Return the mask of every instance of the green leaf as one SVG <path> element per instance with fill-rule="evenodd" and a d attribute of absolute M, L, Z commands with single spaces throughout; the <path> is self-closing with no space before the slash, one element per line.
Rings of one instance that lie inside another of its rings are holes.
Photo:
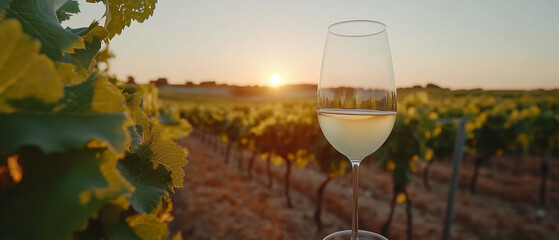
<path fill-rule="evenodd" d="M 4 191 L 0 191 L 0 239 L 71 239 L 73 233 L 84 227 L 87 221 L 91 217 L 107 202 L 131 190 L 130 186 L 119 174 L 115 166 L 118 161 L 116 155 L 105 149 L 84 149 L 67 152 L 63 154 L 52 154 L 46 155 L 36 148 L 25 148 L 20 151 L 18 162 L 23 167 L 22 180 L 14 186 Z"/>
<path fill-rule="evenodd" d="M 183 178 L 185 174 L 181 167 L 187 164 L 186 155 L 183 148 L 182 148 L 172 141 L 161 138 L 161 129 L 154 129 L 149 136 L 144 129 L 144 142 L 130 152 L 123 160 L 118 162 L 118 167 L 124 177 L 134 185 L 136 190 L 129 200 L 133 208 L 140 213 L 152 213 L 161 202 L 161 198 L 165 195 L 173 191 L 173 187 L 182 187 L 183 183 Z"/>
<path fill-rule="evenodd" d="M 47 153 L 62 152 L 72 149 L 83 147 L 89 143 L 92 139 L 96 139 L 108 142 L 117 152 L 121 152 L 126 148 L 127 137 L 126 133 L 123 129 L 123 123 L 126 122 L 126 116 L 121 113 L 113 114 L 89 115 L 68 115 L 46 114 L 13 113 L 15 114 L 0 114 L 0 132 L 4 135 L 0 139 L 0 147 L 2 151 L 15 152 L 20 146 L 37 146 Z"/>
<path fill-rule="evenodd" d="M 4 133 L 0 141 L 0 150 L 12 153 L 22 146 L 37 146 L 46 153 L 63 152 L 72 149 L 83 147 L 95 139 L 107 144 L 118 153 L 124 152 L 130 142 L 127 130 L 129 122 L 124 111 L 123 98 L 118 89 L 106 79 L 93 74 L 84 82 L 78 85 L 64 87 L 65 96 L 55 104 L 46 105 L 32 98 L 16 99 L 11 99 L 8 105 L 18 111 L 11 114 L 0 114 L 0 132 Z"/>
<path fill-rule="evenodd" d="M 10 2 L 6 16 L 7 19 L 14 18 L 19 20 L 22 24 L 24 31 L 42 42 L 41 52 L 47 55 L 52 59 L 57 60 L 61 60 L 63 56 L 63 52 L 73 53 L 75 49 L 81 49 L 85 47 L 82 39 L 62 27 L 56 15 L 56 10 L 62 6 L 66 1 L 54 0 L 19 0 Z"/>
<path fill-rule="evenodd" d="M 161 198 L 169 192 L 171 191 L 170 186 L 168 182 L 172 181 L 166 170 L 161 166 L 155 169 L 151 166 L 148 155 L 152 154 L 146 149 L 142 157 L 137 154 L 127 154 L 123 160 L 119 161 L 117 167 L 125 178 L 134 186 L 136 190 L 129 199 L 130 203 L 135 210 L 140 213 L 150 213 L 154 211 L 161 202 Z"/>
<path fill-rule="evenodd" d="M 75 0 L 67 0 L 61 7 L 57 9 L 56 14 L 59 21 L 60 22 L 62 22 L 68 20 L 72 15 L 80 12 L 79 5 L 77 1 Z"/>
<path fill-rule="evenodd" d="M 101 47 L 101 40 L 105 39 L 108 35 L 108 31 L 104 28 L 99 26 L 97 21 L 93 21 L 88 28 L 84 28 L 72 29 L 68 28 L 68 30 L 79 36 L 83 38 L 85 46 L 85 49 L 76 49 L 73 54 L 65 54 L 63 61 L 75 64 L 81 71 L 90 73 L 90 71 L 96 63 L 95 59 Z"/>
<path fill-rule="evenodd" d="M 143 131 L 139 130 L 144 128 L 140 125 L 136 125 L 134 126 L 129 126 L 128 128 L 131 138 L 131 142 L 130 146 L 133 148 L 137 148 L 142 141 L 141 132 Z"/>
<path fill-rule="evenodd" d="M 4 12 L 4 10 L 8 5 L 10 1 L 11 0 L 0 0 L 0 14 L 3 14 Z"/>
<path fill-rule="evenodd" d="M 111 39 L 116 35 L 120 35 L 124 28 L 130 26 L 132 20 L 134 20 L 141 23 L 145 20 L 149 18 L 153 13 L 157 0 L 138 0 L 134 1 L 126 0 L 108 0 L 104 2 L 108 7 L 108 12 L 105 13 L 107 18 L 105 24 L 106 29 L 110 32 L 109 39 Z"/>
<path fill-rule="evenodd" d="M 127 215 L 129 207 L 128 199 L 123 195 L 118 198 L 106 204 L 99 210 L 98 215 L 97 221 L 98 221 L 103 233 L 109 233 L 111 229 L 115 227 L 118 223 L 120 219 L 123 215 Z M 91 227 L 91 225 L 87 227 Z"/>
<path fill-rule="evenodd" d="M 119 239 L 132 240 L 143 240 L 135 234 L 133 230 L 129 225 L 124 215 L 121 215 L 121 216 L 116 224 L 108 231 L 107 236 L 108 234 L 108 239 L 121 240 Z"/>
<path fill-rule="evenodd" d="M 16 110 L 7 103 L 10 99 L 19 99 L 32 97 L 44 103 L 53 103 L 63 96 L 63 88 L 60 76 L 58 74 L 52 61 L 43 55 L 39 55 L 40 43 L 32 40 L 22 32 L 21 27 L 19 22 L 15 20 L 8 20 L 0 23 L 0 64 L 0 113 L 8 113 Z"/>
<path fill-rule="evenodd" d="M 90 69 L 92 66 L 93 61 L 95 57 L 99 51 L 101 47 L 101 42 L 99 39 L 95 38 L 90 42 L 85 42 L 85 49 L 77 49 L 74 54 L 72 54 L 73 57 L 77 62 L 79 64 L 86 70 Z"/>

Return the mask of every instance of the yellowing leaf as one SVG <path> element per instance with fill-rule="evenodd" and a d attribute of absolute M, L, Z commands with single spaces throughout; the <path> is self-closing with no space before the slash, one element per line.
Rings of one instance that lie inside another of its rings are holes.
<path fill-rule="evenodd" d="M 425 160 L 429 161 L 432 160 L 432 159 L 434 155 L 434 151 L 430 148 L 428 148 L 425 153 Z"/>
<path fill-rule="evenodd" d="M 94 190 L 94 195 L 99 199 L 113 199 L 123 193 L 128 193 L 134 191 L 134 187 L 121 175 L 116 166 L 118 161 L 118 155 L 110 151 L 106 151 L 102 153 L 101 152 L 100 156 L 102 160 L 100 167 L 101 172 L 107 181 L 109 186 L 107 188 Z"/>
<path fill-rule="evenodd" d="M 42 101 L 44 103 L 53 103 L 63 96 L 63 88 L 61 79 L 56 70 L 52 61 L 45 56 L 38 54 L 40 46 L 39 42 L 33 41 L 27 36 L 23 34 L 19 22 L 14 20 L 9 20 L 0 23 L 0 54 L 0 113 L 7 113 L 14 112 L 15 108 L 10 103 L 11 100 L 17 100 L 27 98 L 31 98 Z"/>
<path fill-rule="evenodd" d="M 394 170 L 396 165 L 395 166 L 395 162 L 391 160 L 387 160 L 386 165 L 386 170 L 390 171 Z"/>
<path fill-rule="evenodd" d="M 430 138 L 431 136 L 431 132 L 427 131 L 425 131 L 424 134 L 426 138 Z"/>
<path fill-rule="evenodd" d="M 152 15 L 155 8 L 156 0 L 138 0 L 134 1 L 122 0 L 108 0 L 104 2 L 107 6 L 107 18 L 105 26 L 110 33 L 109 38 L 110 39 L 116 35 L 121 34 L 122 30 L 126 27 L 130 26 L 132 20 L 134 20 L 141 23 Z"/>
<path fill-rule="evenodd" d="M 428 117 L 429 120 L 436 120 L 438 118 L 438 114 L 435 112 L 431 112 Z"/>
<path fill-rule="evenodd" d="M 179 124 L 173 125 L 160 125 L 162 129 L 163 135 L 166 138 L 173 139 L 177 139 L 188 136 L 192 130 L 192 127 L 190 123 L 184 119 L 178 119 Z"/>
<path fill-rule="evenodd" d="M 106 78 L 102 78 L 96 75 L 91 75 L 85 82 L 72 86 L 64 87 L 65 96 L 53 104 L 45 104 L 32 98 L 18 99 L 12 99 L 10 107 L 17 107 L 17 111 L 10 114 L 0 113 L 1 120 L 0 131 L 4 135 L 0 140 L 0 147 L 2 151 L 14 152 L 20 147 L 25 145 L 38 147 L 47 153 L 58 152 L 64 152 L 71 149 L 81 148 L 91 143 L 95 139 L 106 142 L 115 153 L 122 153 L 131 141 L 128 132 L 129 121 L 124 112 L 115 112 L 110 114 L 97 112 L 91 104 L 102 103 L 97 105 L 107 106 L 106 110 L 114 110 L 123 107 L 123 102 L 117 101 L 103 103 L 103 99 L 97 97 L 97 102 L 92 101 L 96 95 L 107 96 L 119 94 L 119 90 L 112 88 L 95 88 L 101 80 L 110 85 Z"/>
<path fill-rule="evenodd" d="M 328 176 L 332 178 L 336 178 L 341 176 L 345 173 L 347 165 L 347 163 L 346 159 L 344 159 L 341 161 L 336 162 L 339 163 L 339 166 L 336 166 L 335 162 L 330 162 L 330 171 L 328 174 Z"/>
<path fill-rule="evenodd" d="M 77 73 L 75 69 L 76 69 L 76 66 L 70 63 L 56 62 L 55 65 L 58 72 L 61 77 L 61 80 L 63 84 L 68 85 L 73 85 L 81 83 L 85 80 L 85 78 Z"/>
<path fill-rule="evenodd" d="M 88 42 L 92 42 L 94 39 L 94 37 L 100 40 L 105 39 L 109 34 L 109 32 L 104 28 L 100 26 L 95 26 L 95 27 L 88 32 L 87 32 L 85 36 L 83 36 L 84 41 Z"/>
<path fill-rule="evenodd" d="M 161 129 L 154 129 L 151 134 L 149 147 L 152 152 L 151 162 L 155 163 L 154 164 L 154 168 L 156 168 L 158 164 L 164 165 L 166 169 L 170 171 L 173 182 L 173 187 L 183 187 L 183 178 L 185 175 L 184 170 L 181 168 L 189 162 L 186 159 L 186 153 L 183 148 L 179 146 L 174 142 L 168 139 L 162 138 L 161 133 Z"/>
<path fill-rule="evenodd" d="M 271 159 L 271 163 L 275 165 L 276 166 L 280 166 L 283 162 L 283 158 L 277 155 L 273 155 L 273 157 Z"/>
<path fill-rule="evenodd" d="M 399 193 L 396 198 L 396 202 L 399 204 L 401 204 L 405 202 L 406 201 L 406 197 L 405 193 Z"/>
<path fill-rule="evenodd" d="M 106 78 L 104 78 L 95 82 L 93 99 L 91 103 L 92 109 L 100 113 L 112 113 L 121 112 L 125 111 L 124 98 L 121 93 L 119 89 Z"/>
<path fill-rule="evenodd" d="M 183 240 L 182 236 L 182 232 L 178 231 L 180 232 L 178 232 L 173 236 L 172 240 Z"/>
<path fill-rule="evenodd" d="M 37 41 L 33 41 L 22 33 L 20 23 L 15 20 L 8 20 L 0 24 L 0 34 L 3 38 L 0 38 L 0 81 L 0 93 L 4 91 L 7 87 L 15 82 L 17 78 L 24 74 L 33 60 L 38 56 L 38 52 L 40 48 L 40 43 Z"/>
<path fill-rule="evenodd" d="M 155 240 L 162 239 L 167 233 L 167 225 L 159 220 L 155 214 L 142 214 L 132 218 L 129 222 L 129 225 L 137 236 L 144 240 Z"/>
<path fill-rule="evenodd" d="M 154 214 L 163 222 L 170 222 L 174 220 L 172 213 L 173 208 L 173 204 L 172 200 L 170 196 L 164 196 L 163 199 L 161 203 L 153 213 Z"/>
<path fill-rule="evenodd" d="M 148 84 L 146 85 L 141 85 L 142 99 L 142 106 L 145 113 L 149 116 L 155 116 L 158 112 L 159 108 L 158 101 L 158 91 L 157 87 L 153 84 Z"/>
<path fill-rule="evenodd" d="M 435 137 L 439 135 L 442 131 L 442 128 L 439 126 L 437 126 L 433 131 L 433 136 Z"/>
<path fill-rule="evenodd" d="M 145 112 L 141 109 L 142 98 L 141 94 L 137 93 L 132 95 L 126 94 L 125 93 L 125 97 L 127 101 L 127 107 L 130 118 L 134 121 L 136 125 L 140 125 L 145 129 L 150 129 L 151 123 Z"/>

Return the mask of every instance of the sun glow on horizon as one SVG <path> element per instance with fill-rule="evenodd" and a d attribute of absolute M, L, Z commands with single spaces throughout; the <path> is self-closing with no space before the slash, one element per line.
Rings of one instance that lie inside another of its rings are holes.
<path fill-rule="evenodd" d="M 282 81 L 280 76 L 276 74 L 275 74 L 270 77 L 270 86 L 274 88 L 278 88 L 280 85 Z"/>

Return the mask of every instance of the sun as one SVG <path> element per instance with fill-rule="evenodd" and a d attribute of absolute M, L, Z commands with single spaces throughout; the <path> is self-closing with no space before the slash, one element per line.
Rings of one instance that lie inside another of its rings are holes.
<path fill-rule="evenodd" d="M 275 74 L 270 77 L 270 83 L 271 87 L 276 88 L 278 88 L 280 85 L 282 81 L 280 76 L 276 74 Z"/>

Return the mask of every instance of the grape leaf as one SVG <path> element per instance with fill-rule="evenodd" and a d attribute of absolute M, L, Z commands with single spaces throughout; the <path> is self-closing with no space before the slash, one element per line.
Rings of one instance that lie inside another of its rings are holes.
<path fill-rule="evenodd" d="M 140 85 L 140 91 L 142 94 L 142 108 L 146 115 L 151 116 L 156 116 L 158 113 L 159 108 L 158 99 L 158 90 L 156 85 L 154 84 L 148 84 L 144 85 Z"/>
<path fill-rule="evenodd" d="M 143 240 L 135 234 L 133 230 L 129 225 L 124 215 L 121 215 L 117 223 L 111 228 L 110 229 L 107 234 L 108 235 L 108 239 L 116 239 L 116 240 L 120 239 L 133 240 Z"/>
<path fill-rule="evenodd" d="M 129 200 L 133 208 L 140 213 L 152 213 L 161 202 L 161 198 L 165 195 L 173 191 L 173 187 L 182 187 L 185 174 L 182 168 L 187 163 L 185 150 L 172 141 L 161 138 L 161 129 L 155 129 L 149 132 L 149 136 L 144 129 L 144 140 L 136 149 L 132 149 L 117 165 L 123 176 L 135 186 L 136 190 Z"/>
<path fill-rule="evenodd" d="M 13 113 L 15 114 L 0 114 L 0 131 L 3 135 L 0 141 L 0 150 L 12 153 L 22 146 L 37 146 L 47 153 L 62 152 L 84 146 L 93 139 L 99 139 L 108 142 L 117 152 L 121 152 L 125 149 L 127 140 L 127 135 L 122 125 L 126 122 L 126 116 L 123 114 L 109 114 L 86 116 L 88 115 L 67 115 L 45 114 Z"/>
<path fill-rule="evenodd" d="M 81 38 L 62 27 L 56 15 L 56 10 L 63 5 L 66 1 L 54 0 L 20 0 L 16 1 L 12 1 L 7 9 L 6 19 L 14 18 L 19 20 L 22 24 L 23 30 L 35 38 L 42 42 L 41 52 L 47 55 L 52 59 L 57 60 L 61 60 L 63 56 L 63 52 L 73 53 L 75 49 L 83 49 L 85 46 Z"/>
<path fill-rule="evenodd" d="M 95 38 L 90 42 L 85 42 L 85 49 L 77 49 L 73 55 L 72 53 L 73 56 L 81 66 L 85 69 L 90 69 L 93 61 L 95 57 L 99 51 L 101 47 L 101 42 L 99 39 Z"/>
<path fill-rule="evenodd" d="M 11 0 L 0 0 L 0 21 L 2 18 L 1 14 L 5 13 L 4 12 L 4 10 L 8 5 L 10 1 Z"/>
<path fill-rule="evenodd" d="M 118 160 L 116 155 L 105 149 L 83 149 L 67 152 L 63 154 L 45 154 L 36 148 L 25 148 L 20 151 L 18 161 L 23 169 L 22 181 L 5 191 L 0 191 L 0 222 L 0 239 L 70 239 L 73 233 L 82 228 L 89 218 L 93 215 L 107 202 L 131 190 L 130 186 L 120 175 L 115 166 Z"/>
<path fill-rule="evenodd" d="M 180 231 L 176 233 L 172 238 L 172 240 L 183 240 L 182 236 L 182 232 Z"/>
<path fill-rule="evenodd" d="M 186 165 L 189 162 L 185 159 L 187 154 L 185 149 L 179 146 L 174 142 L 168 139 L 162 138 L 160 129 L 156 129 L 152 131 L 149 141 L 149 147 L 152 152 L 151 161 L 154 165 L 153 168 L 163 165 L 169 171 L 172 179 L 172 187 L 183 187 L 183 180 L 185 173 L 182 167 Z"/>
<path fill-rule="evenodd" d="M 57 107 L 57 111 L 61 113 L 73 114 L 94 115 L 102 113 L 108 114 L 119 113 L 123 113 L 125 110 L 124 99 L 119 90 L 114 84 L 110 83 L 106 77 L 102 77 L 97 74 L 92 74 L 86 81 L 78 85 L 64 87 L 65 97 L 58 102 Z"/>
<path fill-rule="evenodd" d="M 129 131 L 132 139 L 131 146 L 133 148 L 137 148 L 140 143 L 141 143 L 143 139 L 142 134 L 143 136 L 144 129 L 151 129 L 151 123 L 149 119 L 146 115 L 141 108 L 142 96 L 138 93 L 133 94 L 123 93 L 124 96 L 127 102 L 127 108 L 129 116 L 135 123 L 136 125 L 129 127 Z"/>
<path fill-rule="evenodd" d="M 73 0 L 67 0 L 61 7 L 57 9 L 56 14 L 57 17 L 60 23 L 64 21 L 69 20 L 72 15 L 80 12 L 79 5 L 77 1 Z"/>
<path fill-rule="evenodd" d="M 173 125 L 167 125 L 161 124 L 161 127 L 163 132 L 163 136 L 166 138 L 173 139 L 177 139 L 188 136 L 192 130 L 192 126 L 187 120 L 180 118 L 182 119 L 177 119 L 178 123 L 179 124 Z"/>
<path fill-rule="evenodd" d="M 143 127 L 143 129 L 150 129 L 151 127 L 151 123 L 145 112 L 143 111 L 141 107 L 142 101 L 142 95 L 138 93 L 132 94 L 125 93 L 124 96 L 127 102 L 127 107 L 130 118 L 137 124 L 135 125 L 139 125 Z"/>
<path fill-rule="evenodd" d="M 171 192 L 171 186 L 167 183 L 172 181 L 166 170 L 161 166 L 155 169 L 154 170 L 150 161 L 149 162 L 149 157 L 142 157 L 136 154 L 127 154 L 123 160 L 119 161 L 117 167 L 125 178 L 132 183 L 136 190 L 129 199 L 130 203 L 135 210 L 140 213 L 150 213 L 154 211 L 161 202 L 161 197 Z M 145 155 L 149 154 L 147 149 L 143 154 Z"/>
<path fill-rule="evenodd" d="M 102 161 L 99 167 L 104 177 L 108 183 L 108 187 L 106 188 L 90 190 L 95 198 L 100 199 L 115 199 L 119 196 L 124 193 L 130 193 L 134 191 L 134 187 L 127 181 L 124 178 L 117 169 L 118 155 L 111 151 L 105 151 L 100 154 L 97 154 L 97 157 L 101 157 Z M 83 194 L 88 192 L 84 192 Z"/>
<path fill-rule="evenodd" d="M 149 18 L 153 13 L 157 0 L 138 0 L 134 1 L 126 0 L 108 0 L 103 2 L 109 7 L 107 7 L 105 27 L 110 32 L 109 39 L 111 39 L 116 35 L 120 35 L 124 28 L 130 26 L 132 19 L 141 23 L 145 20 Z M 98 0 L 88 0 L 88 2 L 98 2 Z"/>
<path fill-rule="evenodd" d="M 142 133 L 143 127 L 140 125 L 136 125 L 132 126 L 129 126 L 128 128 L 131 138 L 130 148 L 137 148 L 142 141 L 142 138 L 140 134 Z"/>
<path fill-rule="evenodd" d="M 157 118 L 158 122 L 162 128 L 163 134 L 164 137 L 172 139 L 176 139 L 188 136 L 192 130 L 192 126 L 189 122 L 184 119 L 180 118 L 179 111 L 174 111 L 172 107 L 170 107 L 166 110 L 160 109 Z"/>
<path fill-rule="evenodd" d="M 124 111 L 123 99 L 118 89 L 105 78 L 93 74 L 84 82 L 74 86 L 68 86 L 64 88 L 65 96 L 54 104 L 45 104 L 33 98 L 10 99 L 9 105 L 18 111 L 11 114 L 0 114 L 0 132 L 4 133 L 0 141 L 0 150 L 12 153 L 22 146 L 29 145 L 37 146 L 47 153 L 61 152 L 85 146 L 93 139 L 101 140 L 118 153 L 123 152 L 127 147 L 130 140 L 128 134 L 127 129 L 129 122 Z"/>
<path fill-rule="evenodd" d="M 158 118 L 160 124 L 172 126 L 173 125 L 179 125 L 180 123 L 179 118 L 173 113 L 176 113 L 171 106 L 167 109 L 159 109 L 159 113 Z"/>
<path fill-rule="evenodd" d="M 81 83 L 82 83 L 85 79 L 86 78 L 76 72 L 76 66 L 73 64 L 60 62 L 56 62 L 55 65 L 58 72 L 62 79 L 61 79 L 63 84 L 66 85 L 75 85 Z"/>
<path fill-rule="evenodd" d="M 132 219 L 129 223 L 129 225 L 132 229 L 135 234 L 144 240 L 150 240 L 163 239 L 167 234 L 167 225 L 163 222 L 154 214 L 140 214 Z"/>
<path fill-rule="evenodd" d="M 65 54 L 63 60 L 66 62 L 70 62 L 81 68 L 84 72 L 88 72 L 96 63 L 95 58 L 99 51 L 101 47 L 101 40 L 105 39 L 109 35 L 108 31 L 104 28 L 98 25 L 98 21 L 94 21 L 87 27 L 75 29 L 68 28 L 66 29 L 70 31 L 75 34 L 80 36 L 84 40 L 85 48 L 83 49 L 76 49 L 73 54 Z"/>
<path fill-rule="evenodd" d="M 9 99 L 20 98 L 33 97 L 45 103 L 53 103 L 63 96 L 63 88 L 61 80 L 51 60 L 43 55 L 39 55 L 40 43 L 32 40 L 22 32 L 21 27 L 19 22 L 15 20 L 8 20 L 0 23 L 0 64 L 0 113 L 8 113 L 15 110 L 6 103 Z"/>

